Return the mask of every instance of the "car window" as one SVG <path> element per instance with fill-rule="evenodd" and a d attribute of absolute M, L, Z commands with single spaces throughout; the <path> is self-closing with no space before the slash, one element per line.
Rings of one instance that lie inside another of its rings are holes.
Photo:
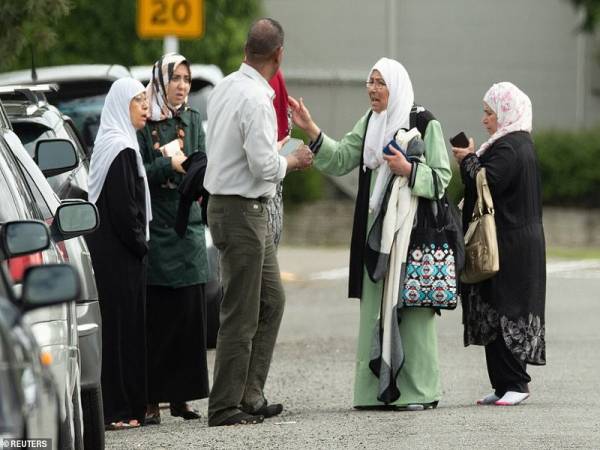
<path fill-rule="evenodd" d="M 32 193 L 36 203 L 39 209 L 42 214 L 45 221 L 47 221 L 53 218 L 52 212 L 41 192 L 28 172 L 21 164 L 22 171 L 25 177 L 27 183 Z"/>
<path fill-rule="evenodd" d="M 59 110 L 71 118 L 80 132 L 84 140 L 84 144 L 90 148 L 92 147 L 100 124 L 100 118 L 106 94 L 80 98 L 64 101 L 59 101 L 55 103 Z"/>
<path fill-rule="evenodd" d="M 14 220 L 32 218 L 39 218 L 39 212 L 30 192 L 22 179 L 22 175 L 10 150 L 2 138 L 0 141 L 0 221 Z"/>
<path fill-rule="evenodd" d="M 53 130 L 41 124 L 33 122 L 13 122 L 13 129 L 32 158 L 34 157 L 36 143 L 42 139 L 50 139 L 57 138 L 70 139 L 70 136 L 64 131 L 57 133 Z M 55 192 L 58 193 L 63 185 L 69 178 L 71 171 L 70 171 L 55 176 L 49 177 L 47 179 L 50 185 Z"/>
<path fill-rule="evenodd" d="M 82 161 L 85 168 L 89 170 L 89 161 L 86 153 L 82 145 L 84 145 L 80 140 L 75 130 L 72 125 L 68 122 L 64 122 L 64 129 L 69 138 L 74 144 L 80 161 Z"/>
<path fill-rule="evenodd" d="M 41 139 L 51 139 L 56 137 L 52 129 L 36 123 L 28 122 L 13 122 L 13 129 L 23 144 L 30 156 L 33 158 L 37 141 Z"/>
<path fill-rule="evenodd" d="M 2 161 L 0 161 L 0 204 L 2 205 L 0 208 L 0 222 L 5 222 L 10 220 L 14 220 L 19 218 L 19 210 L 13 198 L 11 190 L 9 186 L 8 181 L 2 166 Z"/>

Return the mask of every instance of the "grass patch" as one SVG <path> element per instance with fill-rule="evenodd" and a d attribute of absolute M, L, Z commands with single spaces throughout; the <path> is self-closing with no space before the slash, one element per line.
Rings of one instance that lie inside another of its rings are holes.
<path fill-rule="evenodd" d="M 577 259 L 600 259 L 600 247 L 593 247 L 589 248 L 583 247 L 547 247 L 547 258 Z"/>

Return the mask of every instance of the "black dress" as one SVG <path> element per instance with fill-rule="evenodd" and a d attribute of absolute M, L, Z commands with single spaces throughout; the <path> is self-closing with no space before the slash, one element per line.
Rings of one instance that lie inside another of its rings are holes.
<path fill-rule="evenodd" d="M 522 364 L 544 365 L 546 361 L 545 350 L 545 302 L 546 280 L 545 241 L 542 221 L 541 180 L 533 142 L 529 133 L 521 131 L 511 133 L 499 139 L 479 158 L 474 154 L 466 157 L 461 164 L 461 173 L 465 188 L 465 202 L 463 210 L 463 222 L 465 229 L 468 225 L 476 199 L 475 176 L 480 167 L 485 167 L 488 182 L 494 203 L 500 262 L 499 274 L 477 285 L 463 285 L 463 320 L 465 328 L 464 344 L 486 345 L 494 343 L 508 349 L 517 361 Z"/>
<path fill-rule="evenodd" d="M 102 387 L 105 423 L 134 419 L 143 422 L 147 401 L 146 362 L 145 294 L 146 284 L 146 255 L 148 247 L 146 240 L 145 195 L 143 178 L 138 175 L 135 150 L 125 148 L 113 161 L 96 204 L 100 217 L 100 228 L 87 238 L 94 268 L 102 317 Z"/>

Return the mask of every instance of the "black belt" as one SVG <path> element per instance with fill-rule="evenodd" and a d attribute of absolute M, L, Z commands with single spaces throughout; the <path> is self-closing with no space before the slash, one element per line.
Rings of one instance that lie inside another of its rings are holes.
<path fill-rule="evenodd" d="M 266 203 L 269 201 L 269 197 L 263 196 L 256 198 L 245 197 L 240 195 L 227 195 L 213 194 L 212 197 L 220 198 L 234 198 L 242 200 L 251 201 L 258 201 L 262 203 Z"/>

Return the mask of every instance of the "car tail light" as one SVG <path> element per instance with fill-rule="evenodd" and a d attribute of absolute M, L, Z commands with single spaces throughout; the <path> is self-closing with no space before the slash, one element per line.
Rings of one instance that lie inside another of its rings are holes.
<path fill-rule="evenodd" d="M 11 277 L 16 284 L 22 282 L 25 270 L 31 266 L 40 265 L 44 263 L 43 253 L 39 252 L 33 254 L 15 257 L 8 260 L 8 265 Z"/>

